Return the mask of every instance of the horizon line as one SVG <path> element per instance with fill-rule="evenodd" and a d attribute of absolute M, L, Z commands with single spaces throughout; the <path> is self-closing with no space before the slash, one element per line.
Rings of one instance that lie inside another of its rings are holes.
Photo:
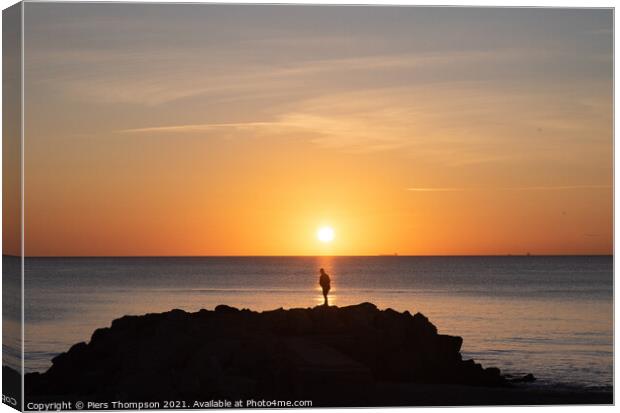
<path fill-rule="evenodd" d="M 336 258 L 340 257 L 345 258 L 390 257 L 394 258 L 403 257 L 407 258 L 424 257 L 494 257 L 577 257 L 600 256 L 613 257 L 615 253 L 573 253 L 569 254 L 557 253 L 546 253 L 542 254 L 530 253 L 483 254 L 383 254 L 342 255 L 41 255 L 23 256 L 23 258 L 320 258 Z M 3 257 L 14 257 L 19 259 L 22 255 L 2 254 Z"/>

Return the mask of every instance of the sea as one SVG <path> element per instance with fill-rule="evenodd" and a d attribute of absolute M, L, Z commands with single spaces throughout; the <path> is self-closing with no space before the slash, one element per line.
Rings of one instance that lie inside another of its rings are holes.
<path fill-rule="evenodd" d="M 361 257 L 172 257 L 124 258 L 26 258 L 24 288 L 25 309 L 24 350 L 26 371 L 44 371 L 50 367 L 52 358 L 75 343 L 88 340 L 96 328 L 110 326 L 112 320 L 128 314 L 135 315 L 179 309 L 193 312 L 223 304 L 260 311 L 281 308 L 303 308 L 322 305 L 323 299 L 318 281 L 320 267 L 331 275 L 330 305 L 341 306 L 370 302 L 381 308 L 424 313 L 442 334 L 463 336 L 462 355 L 488 367 L 499 367 L 503 373 L 516 376 L 532 373 L 537 379 L 534 385 L 544 386 L 610 389 L 613 384 L 613 256 L 483 256 L 479 257 L 365 256 Z M 5 335 L 3 364 L 19 367 L 19 341 Z M 18 319 L 7 319 L 20 312 L 5 311 L 5 322 L 15 331 L 19 331 Z M 5 297 L 9 305 L 18 305 L 20 301 L 6 295 L 12 284 L 5 279 Z"/>

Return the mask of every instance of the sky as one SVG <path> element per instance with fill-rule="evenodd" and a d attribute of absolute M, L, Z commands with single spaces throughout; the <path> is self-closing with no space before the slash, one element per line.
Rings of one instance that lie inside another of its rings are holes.
<path fill-rule="evenodd" d="M 399 7 L 25 3 L 25 254 L 30 256 L 161 255 L 357 255 L 611 254 L 613 241 L 612 132 L 612 10 L 445 8 Z M 334 240 L 326 244 L 316 239 L 316 231 L 324 225 L 334 229 Z"/>

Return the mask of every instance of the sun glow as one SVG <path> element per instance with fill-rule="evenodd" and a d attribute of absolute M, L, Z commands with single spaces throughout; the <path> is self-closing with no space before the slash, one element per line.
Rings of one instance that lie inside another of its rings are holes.
<path fill-rule="evenodd" d="M 335 233 L 334 232 L 333 228 L 326 226 L 322 227 L 317 230 L 317 239 L 322 242 L 325 243 L 329 243 L 333 241 Z"/>

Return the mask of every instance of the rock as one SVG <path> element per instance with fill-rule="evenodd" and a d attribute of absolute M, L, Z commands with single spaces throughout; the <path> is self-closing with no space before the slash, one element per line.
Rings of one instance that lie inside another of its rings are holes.
<path fill-rule="evenodd" d="M 92 400 L 155 401 L 188 399 L 202 400 L 230 398 L 281 399 L 288 400 L 311 398 L 316 406 L 360 406 L 372 400 L 377 382 L 433 384 L 462 384 L 476 386 L 506 386 L 507 382 L 496 368 L 485 368 L 471 360 L 463 361 L 460 353 L 462 337 L 437 334 L 437 328 L 422 314 L 401 313 L 391 309 L 380 310 L 371 302 L 345 307 L 326 306 L 257 312 L 220 305 L 213 311 L 201 310 L 193 314 L 177 309 L 166 313 L 123 317 L 112 322 L 111 327 L 95 330 L 89 343 L 78 343 L 54 359 L 52 367 L 47 372 L 26 374 L 27 399 L 43 400 L 47 397 Z"/>
<path fill-rule="evenodd" d="M 532 382 L 536 380 L 536 379 L 533 374 L 529 373 L 530 374 L 526 374 L 522 379 L 522 381 L 527 382 Z"/>
<path fill-rule="evenodd" d="M 511 377 L 509 381 L 515 383 L 527 383 L 535 381 L 536 379 L 533 374 L 529 373 L 521 377 L 512 378 Z"/>
<path fill-rule="evenodd" d="M 215 312 L 218 313 L 237 313 L 240 311 L 236 308 L 225 305 L 222 304 L 215 307 Z"/>

